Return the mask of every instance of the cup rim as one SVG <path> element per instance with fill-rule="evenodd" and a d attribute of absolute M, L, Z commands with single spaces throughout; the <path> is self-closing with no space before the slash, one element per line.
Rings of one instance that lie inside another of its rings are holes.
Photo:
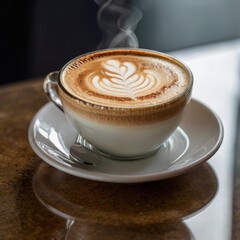
<path fill-rule="evenodd" d="M 58 85 L 65 94 L 76 102 L 80 102 L 84 104 L 85 105 L 91 106 L 95 108 L 106 109 L 115 109 L 113 110 L 119 109 L 128 110 L 132 108 L 128 106 L 124 107 L 125 106 L 116 107 L 118 106 L 107 106 L 103 104 L 99 104 L 93 103 L 79 97 L 77 97 L 69 92 L 63 85 L 61 80 L 62 78 L 63 73 L 68 66 L 73 62 L 78 59 L 83 57 L 86 56 L 98 53 L 116 52 L 121 52 L 123 51 L 127 53 L 128 52 L 145 52 L 155 57 L 161 56 L 165 59 L 167 59 L 181 67 L 188 75 L 189 77 L 189 81 L 188 85 L 184 91 L 178 95 L 165 102 L 162 102 L 158 104 L 138 107 L 140 108 L 137 109 L 147 109 L 155 107 L 164 107 L 164 106 L 173 104 L 178 100 L 187 95 L 192 90 L 194 79 L 193 74 L 190 68 L 181 60 L 168 54 L 159 51 L 147 49 L 145 48 L 128 48 L 123 47 L 119 48 L 110 48 L 98 50 L 93 51 L 78 55 L 67 62 L 60 70 L 58 76 Z"/>

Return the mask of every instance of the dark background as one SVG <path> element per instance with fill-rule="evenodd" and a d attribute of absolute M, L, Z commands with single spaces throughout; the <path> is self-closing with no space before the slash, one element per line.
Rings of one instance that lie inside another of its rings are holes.
<path fill-rule="evenodd" d="M 67 62 L 72 58 L 83 53 L 95 50 L 98 46 L 102 37 L 102 33 L 97 23 L 98 4 L 106 3 L 104 0 L 98 0 L 97 4 L 94 0 L 70 0 L 66 1 L 60 0 L 41 0 L 10 1 L 3 0 L 1 8 L 1 30 L 2 30 L 0 46 L 1 54 L 1 73 L 0 84 L 4 84 L 19 81 L 30 78 L 44 76 L 51 71 L 58 70 Z M 122 0 L 112 0 L 113 3 L 119 4 L 124 1 L 137 7 L 142 11 L 143 16 L 137 26 L 135 32 L 138 39 L 140 47 L 152 49 L 164 52 L 233 39 L 240 37 L 240 0 L 203 0 L 199 1 L 187 0 L 134 0 L 130 1 Z"/>

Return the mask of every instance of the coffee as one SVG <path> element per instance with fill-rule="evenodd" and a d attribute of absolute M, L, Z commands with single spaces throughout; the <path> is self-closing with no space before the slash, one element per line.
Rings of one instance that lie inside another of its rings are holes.
<path fill-rule="evenodd" d="M 185 91 L 190 86 L 189 76 L 183 68 L 163 55 L 161 58 L 153 52 L 128 50 L 110 50 L 99 53 L 94 53 L 77 58 L 66 67 L 63 72 L 61 82 L 64 88 L 72 95 L 80 100 L 90 103 L 107 107 L 124 108 L 134 108 L 145 107 L 163 103 L 171 100 Z"/>
<path fill-rule="evenodd" d="M 154 152 L 160 147 L 163 142 L 167 140 L 179 125 L 185 108 L 190 100 L 193 81 L 191 72 L 184 64 L 168 55 L 152 51 L 137 49 L 111 49 L 107 50 L 98 51 L 80 56 L 67 63 L 56 77 L 56 73 L 50 74 L 45 80 L 45 85 L 50 83 L 50 87 L 45 90 L 49 97 L 57 106 L 61 106 L 69 121 L 83 138 L 93 145 L 95 150 L 113 157 L 128 159 L 142 157 Z M 56 92 L 54 95 L 54 83 L 58 83 Z"/>

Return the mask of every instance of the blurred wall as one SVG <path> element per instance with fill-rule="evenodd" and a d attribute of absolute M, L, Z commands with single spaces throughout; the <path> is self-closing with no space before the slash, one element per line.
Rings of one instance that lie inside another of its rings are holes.
<path fill-rule="evenodd" d="M 161 51 L 167 51 L 185 48 L 205 44 L 212 43 L 218 41 L 222 41 L 240 37 L 240 0 L 203 0 L 199 1 L 187 0 L 172 0 L 168 1 L 160 0 L 135 0 L 132 2 L 143 11 L 143 18 L 139 24 L 136 32 L 138 36 L 141 47 L 152 48 Z"/>
<path fill-rule="evenodd" d="M 12 0 L 3 0 L 3 4 L 1 5 L 0 26 L 3 30 L 0 43 L 1 61 L 0 67 L 1 73 L 0 80 L 0 84 L 4 84 L 19 81 L 23 79 L 33 78 L 44 75 L 51 71 L 57 70 L 72 58 L 82 53 L 94 50 L 100 41 L 101 37 L 96 18 L 98 6 L 93 0 L 43 0 L 39 1 L 35 0 L 16 1 Z"/>
<path fill-rule="evenodd" d="M 1 31 L 0 46 L 0 52 L 1 56 L 0 61 L 0 69 L 1 73 L 0 78 L 0 83 L 7 83 L 21 79 L 27 77 L 28 67 L 28 61 L 27 57 L 29 50 L 29 41 L 31 18 L 32 2 L 29 0 L 16 2 L 12 0 L 4 0 L 1 2 L 0 13 L 0 27 Z"/>
<path fill-rule="evenodd" d="M 3 29 L 1 40 L 1 72 L 0 83 L 3 84 L 46 75 L 48 72 L 60 69 L 64 64 L 72 58 L 80 54 L 90 51 L 95 50 L 101 39 L 101 32 L 99 29 L 96 18 L 99 7 L 94 0 L 44 0 L 40 1 L 34 0 L 19 1 L 9 0 L 4 0 L 1 7 L 1 29 Z M 131 0 L 130 2 L 142 11 L 143 16 L 135 32 L 138 38 L 140 47 L 152 49 L 165 52 L 173 50 L 236 38 L 240 37 L 240 29 L 239 25 L 240 19 L 240 0 L 203 0 L 199 1 L 185 0 L 173 0 L 169 1 L 161 0 Z M 122 0 L 111 0 L 118 2 Z M 104 3 L 104 0 L 97 1 Z"/>

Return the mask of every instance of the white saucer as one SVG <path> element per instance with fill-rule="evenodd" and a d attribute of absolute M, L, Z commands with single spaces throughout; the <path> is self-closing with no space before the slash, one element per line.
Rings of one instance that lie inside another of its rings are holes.
<path fill-rule="evenodd" d="M 107 182 L 130 183 L 153 181 L 173 177 L 184 173 L 212 157 L 221 145 L 223 138 L 223 126 L 219 117 L 206 106 L 196 100 L 192 100 L 180 126 L 173 135 L 155 155 L 150 157 L 138 160 L 115 160 L 100 156 L 99 161 L 95 161 L 92 165 L 81 163 L 77 164 L 69 159 L 69 150 L 71 145 L 74 144 L 77 137 L 77 133 L 69 124 L 63 113 L 56 108 L 52 103 L 48 103 L 39 110 L 31 121 L 28 134 L 30 145 L 39 157 L 52 166 L 62 171 L 72 175 L 88 179 Z"/>

